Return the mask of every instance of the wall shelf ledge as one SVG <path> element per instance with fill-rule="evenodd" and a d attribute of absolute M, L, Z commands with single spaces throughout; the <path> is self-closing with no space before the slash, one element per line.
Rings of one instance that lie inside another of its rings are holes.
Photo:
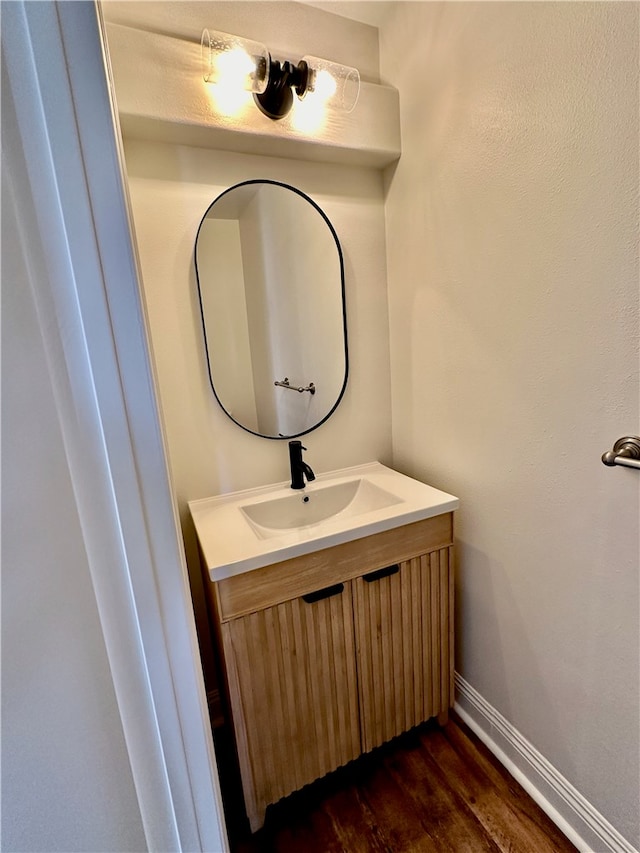
<path fill-rule="evenodd" d="M 363 81 L 357 106 L 350 114 L 327 111 L 324 125 L 312 132 L 296 129 L 294 113 L 277 122 L 263 116 L 250 100 L 237 117 L 231 118 L 217 112 L 212 103 L 209 89 L 200 72 L 200 43 L 113 23 L 106 23 L 107 37 L 121 125 L 125 137 L 277 157 L 382 168 L 396 161 L 400 155 L 399 99 L 397 89 Z"/>

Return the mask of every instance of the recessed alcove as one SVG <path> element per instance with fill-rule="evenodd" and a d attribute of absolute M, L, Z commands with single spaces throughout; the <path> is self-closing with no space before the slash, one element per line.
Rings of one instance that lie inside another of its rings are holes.
<path fill-rule="evenodd" d="M 309 130 L 296 128 L 295 116 L 290 115 L 279 121 L 273 121 L 261 114 L 250 100 L 233 118 L 216 111 L 211 101 L 210 86 L 204 82 L 201 71 L 199 33 L 195 32 L 192 39 L 180 38 L 120 24 L 108 22 L 107 33 L 121 127 L 124 137 L 260 155 L 383 168 L 398 159 L 400 152 L 399 99 L 397 89 L 363 80 L 357 106 L 349 113 L 327 111 L 322 123 Z"/>

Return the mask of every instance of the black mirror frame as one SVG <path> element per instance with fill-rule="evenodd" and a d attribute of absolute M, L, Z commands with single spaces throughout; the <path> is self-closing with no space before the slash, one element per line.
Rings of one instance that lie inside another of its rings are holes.
<path fill-rule="evenodd" d="M 252 179 L 237 183 L 220 193 L 206 209 L 197 230 L 194 245 L 194 262 L 197 289 L 208 375 L 213 394 L 220 407 L 230 420 L 246 432 L 261 438 L 279 441 L 285 441 L 305 435 L 318 428 L 328 420 L 335 411 L 342 399 L 346 389 L 349 373 L 346 303 L 346 295 L 343 254 L 336 231 L 327 216 L 317 203 L 305 193 L 297 188 L 283 182 L 269 179 Z M 204 222 L 211 208 L 227 194 L 241 187 L 255 184 L 266 184 L 290 190 L 307 201 L 320 215 L 328 227 L 335 242 L 339 258 L 342 304 L 344 352 L 345 364 L 344 380 L 336 401 L 324 417 L 306 430 L 288 435 L 266 435 L 250 429 L 234 418 L 225 408 L 216 392 L 210 358 L 201 287 L 197 261 L 197 243 Z"/>

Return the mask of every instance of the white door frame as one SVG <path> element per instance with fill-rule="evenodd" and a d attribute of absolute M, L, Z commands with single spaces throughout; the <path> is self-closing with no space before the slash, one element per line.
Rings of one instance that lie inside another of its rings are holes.
<path fill-rule="evenodd" d="M 103 632 L 146 837 L 149 850 L 228 850 L 184 554 L 168 469 L 139 282 L 139 267 L 131 236 L 129 207 L 118 123 L 106 61 L 100 12 L 93 1 L 34 3 L 18 0 L 2 3 L 2 66 L 14 101 L 28 189 L 18 201 L 18 207 L 33 206 L 37 215 L 39 239 L 48 256 L 47 274 L 30 277 L 53 388 Z"/>

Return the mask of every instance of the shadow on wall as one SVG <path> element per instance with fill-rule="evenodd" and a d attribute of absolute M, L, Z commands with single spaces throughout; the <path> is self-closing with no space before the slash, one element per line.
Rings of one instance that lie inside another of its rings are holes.
<path fill-rule="evenodd" d="M 526 622 L 521 611 L 522 606 L 512 593 L 508 576 L 503 563 L 490 560 L 485 553 L 465 542 L 463 538 L 457 538 L 455 576 L 456 604 L 455 622 L 456 626 L 456 672 L 464 678 L 483 696 L 501 697 L 493 706 L 509 721 L 519 719 L 518 729 L 525 738 L 530 739 L 527 722 L 543 710 L 546 724 L 550 729 L 559 732 L 570 722 L 574 709 L 565 709 L 562 715 L 554 708 L 557 701 L 546 688 L 533 646 L 525 631 Z M 482 647 L 490 650 L 491 658 L 489 669 L 490 679 L 489 683 L 478 683 L 466 673 L 481 671 L 475 659 L 476 653 L 473 638 L 465 635 L 461 627 L 472 623 L 467 614 L 473 611 L 473 624 L 480 627 L 483 636 Z M 554 762 L 568 779 L 575 778 L 576 769 L 568 748 L 564 748 L 561 759 Z M 528 696 L 527 712 L 524 716 L 521 703 L 516 707 L 511 700 L 512 695 L 516 697 Z M 534 746 L 544 753 L 544 744 L 537 744 L 531 740 Z"/>
<path fill-rule="evenodd" d="M 201 566 L 198 541 L 192 519 L 187 508 L 181 515 L 181 526 L 185 551 L 196 629 L 206 692 L 209 700 L 212 692 L 219 689 L 218 678 L 212 641 L 211 629 L 206 604 L 205 578 Z"/>

